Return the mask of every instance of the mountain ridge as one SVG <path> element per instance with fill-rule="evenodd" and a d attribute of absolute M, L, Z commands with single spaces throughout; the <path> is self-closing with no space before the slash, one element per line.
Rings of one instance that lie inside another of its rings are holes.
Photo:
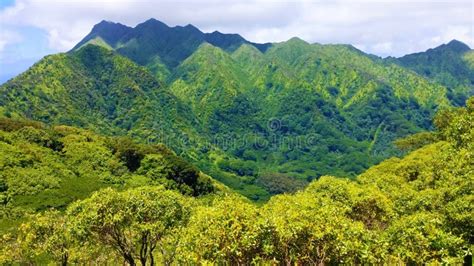
<path fill-rule="evenodd" d="M 467 45 L 457 40 L 453 40 L 448 43 L 440 45 L 422 52 L 410 54 L 397 58 L 388 58 L 384 61 L 396 64 L 411 70 L 428 79 L 444 86 L 448 89 L 448 96 L 451 102 L 458 106 L 462 106 L 469 96 L 474 95 L 474 68 L 469 56 L 474 51 Z"/>
<path fill-rule="evenodd" d="M 260 52 L 265 53 L 271 47 L 279 44 L 270 42 L 264 43 L 255 43 L 247 40 L 240 35 L 235 33 L 222 33 L 216 30 L 210 33 L 205 33 L 193 25 L 189 24 L 182 26 L 178 25 L 170 27 L 166 23 L 150 17 L 147 21 L 138 24 L 134 27 L 126 26 L 122 24 L 103 20 L 92 28 L 91 32 L 78 43 L 71 51 L 76 50 L 86 43 L 98 44 L 115 50 L 119 53 L 129 58 L 138 64 L 149 67 L 156 76 L 163 80 L 167 78 L 168 74 L 196 50 L 203 42 L 207 42 L 228 52 L 232 52 L 238 49 L 241 45 L 246 44 L 251 45 L 258 49 Z M 420 52 L 399 57 L 388 57 L 384 59 L 372 54 L 364 52 L 349 44 L 325 44 L 328 45 L 337 45 L 346 46 L 366 56 L 388 62 L 394 62 L 403 66 L 408 67 L 404 62 L 406 57 L 411 57 L 428 53 L 446 50 L 457 53 L 472 51 L 468 45 L 457 40 L 453 40 L 448 43 Z M 307 42 L 297 37 L 293 37 L 285 42 L 291 42 L 298 39 Z M 415 67 L 411 69 L 422 75 L 422 71 L 417 71 Z M 318 42 L 313 45 L 321 45 Z"/>
<path fill-rule="evenodd" d="M 296 180 L 295 187 L 328 174 L 338 176 L 354 176 L 382 159 L 401 153 L 391 142 L 398 138 L 432 128 L 431 119 L 436 111 L 450 106 L 449 89 L 432 80 L 398 64 L 365 53 L 349 45 L 334 45 L 312 44 L 295 37 L 285 42 L 273 43 L 264 52 L 250 43 L 243 43 L 240 35 L 209 33 L 221 47 L 206 42 L 205 34 L 192 25 L 171 27 L 152 18 L 132 29 L 121 24 L 104 21 L 73 50 L 68 53 L 45 58 L 26 72 L 0 87 L 0 113 L 30 118 L 54 124 L 66 124 L 88 128 L 103 134 L 131 136 L 145 142 L 162 142 L 218 180 L 254 200 L 265 200 L 272 189 L 264 186 L 269 177 L 278 177 L 281 182 Z M 458 90 L 461 96 L 466 97 L 463 90 Z"/>
<path fill-rule="evenodd" d="M 143 24 L 154 23 L 160 24 L 164 27 L 173 29 L 174 28 L 193 28 L 198 31 L 204 34 L 209 35 L 216 35 L 233 36 L 243 40 L 248 44 L 260 46 L 271 45 L 278 42 L 255 43 L 247 40 L 237 33 L 223 33 L 217 30 L 210 32 L 204 33 L 198 28 L 192 24 L 188 24 L 184 26 L 178 25 L 172 27 L 161 21 L 154 18 L 150 18 L 150 19 L 138 24 L 134 27 L 128 26 L 120 23 L 107 20 L 103 20 L 98 23 L 94 25 L 90 33 L 70 50 L 74 50 L 78 48 L 88 40 L 89 40 L 88 36 L 95 35 L 102 30 L 104 26 L 109 25 L 112 27 L 121 28 L 124 30 L 132 30 Z M 415 54 L 424 53 L 431 50 L 434 50 L 446 47 L 453 49 L 457 49 L 463 52 L 473 49 L 465 43 L 456 39 L 453 39 L 447 43 L 443 43 L 433 48 L 429 48 L 426 50 L 412 53 L 408 53 L 404 55 L 396 57 L 390 56 L 387 58 L 398 58 L 409 55 Z M 351 44 L 332 44 L 335 45 L 344 45 L 353 47 L 353 48 L 362 52 L 365 54 L 370 54 L 355 47 Z M 299 37 L 295 36 L 285 41 L 293 39 L 298 39 L 303 40 Z M 267 48 L 258 48 L 261 52 L 265 52 Z M 219 45 L 217 45 L 211 41 L 205 40 L 212 44 L 219 47 Z M 321 44 L 316 42 L 310 44 Z M 329 42 L 327 45 L 331 45 Z M 306 42 L 308 41 L 302 40 Z"/>
<path fill-rule="evenodd" d="M 184 26 L 175 26 L 171 27 L 161 21 L 151 18 L 144 22 L 138 24 L 133 28 L 121 24 L 108 21 L 102 21 L 94 26 L 89 34 L 80 41 L 71 51 L 76 50 L 85 44 L 99 37 L 114 49 L 138 63 L 146 66 L 149 62 L 138 53 L 135 45 L 143 45 L 148 48 L 146 57 L 160 56 L 168 68 L 174 68 L 199 47 L 200 43 L 207 42 L 213 45 L 229 51 L 235 50 L 243 44 L 250 44 L 263 52 L 270 47 L 271 43 L 265 43 L 261 44 L 248 41 L 238 34 L 227 34 L 216 31 L 209 33 L 204 33 L 192 24 Z M 169 56 L 170 52 L 177 47 L 186 52 L 181 53 L 176 53 L 170 58 L 166 58 L 165 54 Z M 147 35 L 151 38 L 142 39 L 143 35 Z M 163 39 L 166 42 L 160 42 L 159 39 Z M 135 40 L 139 43 L 129 43 Z M 152 45 L 157 42 L 158 45 Z"/>

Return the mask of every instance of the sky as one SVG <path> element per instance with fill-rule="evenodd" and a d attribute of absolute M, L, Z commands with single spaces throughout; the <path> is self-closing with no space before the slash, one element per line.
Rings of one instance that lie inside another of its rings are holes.
<path fill-rule="evenodd" d="M 55 53 L 68 51 L 85 36 L 89 33 L 93 26 L 102 20 L 107 20 L 133 26 L 150 18 L 155 18 L 171 26 L 192 24 L 206 32 L 218 31 L 226 33 L 238 33 L 248 40 L 256 42 L 275 42 L 284 41 L 296 36 L 309 42 L 351 44 L 363 51 L 384 57 L 389 56 L 397 56 L 425 50 L 456 39 L 465 43 L 474 48 L 474 0 L 468 0 L 288 0 L 154 0 L 0 0 L 0 83 L 22 72 L 45 55 Z"/>

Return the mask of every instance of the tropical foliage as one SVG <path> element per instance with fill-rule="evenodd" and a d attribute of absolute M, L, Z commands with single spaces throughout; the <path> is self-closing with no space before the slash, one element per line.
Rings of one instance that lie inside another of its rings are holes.
<path fill-rule="evenodd" d="M 181 156 L 215 178 L 252 199 L 263 201 L 283 189 L 274 189 L 275 184 L 267 184 L 266 173 L 292 178 L 296 187 L 325 175 L 354 177 L 372 165 L 394 155 L 402 155 L 391 142 L 396 139 L 432 128 L 431 119 L 437 109 L 462 104 L 470 92 L 466 79 L 457 88 L 430 76 L 424 77 L 397 65 L 399 61 L 382 60 L 347 45 L 330 45 L 310 44 L 296 38 L 280 43 L 261 45 L 249 42 L 239 36 L 217 33 L 205 34 L 192 26 L 170 28 L 157 20 L 150 20 L 133 28 L 104 21 L 95 26 L 91 33 L 71 52 L 46 57 L 24 73 L 0 87 L 0 112 L 8 117 L 33 119 L 56 125 L 78 126 L 106 135 L 130 136 L 142 143 L 164 143 Z M 467 49 L 460 44 L 449 44 L 449 52 L 436 54 L 428 58 L 452 58 L 455 51 Z M 458 61 L 452 69 L 464 69 L 470 57 L 467 51 Z M 471 70 L 460 70 L 468 78 Z"/>
<path fill-rule="evenodd" d="M 26 215 L 51 208 L 64 210 L 71 202 L 88 197 L 93 192 L 102 188 L 111 187 L 122 190 L 127 188 L 148 185 L 162 185 L 167 188 L 179 191 L 183 194 L 196 196 L 213 192 L 215 188 L 210 178 L 201 173 L 198 169 L 184 160 L 162 145 L 150 145 L 138 144 L 126 138 L 103 137 L 81 129 L 64 126 L 50 127 L 40 123 L 28 121 L 19 121 L 3 118 L 0 123 L 0 222 L 2 230 L 21 222 Z"/>
<path fill-rule="evenodd" d="M 424 52 L 407 55 L 397 59 L 390 58 L 386 61 L 394 62 L 402 66 L 413 70 L 419 74 L 426 77 L 447 87 L 448 91 L 448 96 L 452 103 L 459 105 L 463 105 L 468 96 L 474 94 L 474 59 L 472 50 L 467 45 L 456 40 L 453 40 L 447 44 L 431 49 Z"/>
<path fill-rule="evenodd" d="M 474 178 L 474 98 L 470 98 L 466 107 L 450 109 L 439 113 L 434 121 L 438 131 L 432 133 L 432 143 L 415 150 L 402 158 L 393 157 L 371 168 L 353 180 L 326 176 L 312 182 L 303 191 L 275 196 L 263 206 L 257 206 L 241 196 L 228 192 L 215 193 L 194 197 L 185 191 L 164 189 L 163 185 L 144 184 L 133 187 L 105 188 L 93 193 L 90 197 L 69 204 L 65 210 L 50 209 L 25 217 L 20 227 L 3 235 L 0 262 L 7 263 L 122 263 L 147 265 L 162 264 L 224 264 L 278 263 L 285 264 L 326 264 L 337 263 L 358 264 L 403 263 L 410 264 L 437 263 L 460 264 L 472 251 L 474 228 L 472 213 Z M 3 139 L 16 137 L 22 131 L 18 122 L 4 123 L 6 128 L 13 131 L 3 131 Z M 53 132 L 73 131 L 70 138 L 89 135 L 93 144 L 99 137 L 76 129 L 64 128 Z M 91 155 L 86 161 L 96 162 Z M 158 166 L 148 168 L 163 171 Z M 25 146 L 29 143 L 22 137 Z M 23 168 L 28 169 L 28 163 Z"/>
<path fill-rule="evenodd" d="M 366 54 L 349 45 L 310 44 L 298 38 L 279 43 L 254 44 L 235 34 L 203 33 L 192 25 L 171 27 L 152 19 L 131 28 L 120 24 L 102 21 L 70 52 L 45 57 L 24 73 L 0 86 L 0 265 L 87 264 L 169 265 L 208 264 L 323 265 L 346 264 L 472 264 L 474 184 L 474 133 L 473 60 L 473 50 L 457 41 L 417 54 L 385 59 Z"/>

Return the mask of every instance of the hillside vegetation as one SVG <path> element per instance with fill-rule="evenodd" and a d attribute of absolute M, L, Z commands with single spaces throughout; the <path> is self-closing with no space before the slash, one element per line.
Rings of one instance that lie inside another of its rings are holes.
<path fill-rule="evenodd" d="M 310 44 L 296 37 L 280 43 L 255 44 L 236 34 L 204 33 L 192 25 L 170 27 L 159 21 L 151 19 L 132 28 L 118 23 L 103 21 L 69 52 L 46 56 L 26 71 L 0 86 L 0 265 L 196 265 L 373 265 L 472 264 L 474 185 L 474 53 L 468 46 L 455 40 L 424 52 L 397 58 L 381 58 L 363 52 L 350 45 Z"/>
<path fill-rule="evenodd" d="M 172 190 L 166 189 L 161 185 L 136 182 L 134 186 L 118 188 L 105 188 L 93 193 L 90 197 L 76 201 L 62 210 L 50 209 L 28 216 L 19 227 L 2 237 L 0 263 L 43 264 L 51 262 L 64 264 L 73 263 L 119 264 L 125 262 L 131 265 L 214 263 L 249 264 L 253 263 L 314 264 L 346 263 L 351 264 L 411 264 L 434 263 L 460 264 L 471 251 L 474 228 L 472 213 L 474 178 L 473 152 L 474 148 L 474 98 L 470 98 L 465 108 L 456 108 L 441 112 L 435 117 L 436 132 L 419 134 L 397 141 L 400 148 L 412 149 L 426 142 L 426 136 L 430 135 L 431 142 L 401 158 L 394 157 L 372 167 L 352 180 L 326 176 L 314 181 L 301 192 L 275 196 L 267 203 L 259 207 L 232 193 L 209 194 L 201 197 L 192 197 L 189 189 L 182 190 L 180 186 L 171 186 Z M 120 156 L 107 155 L 108 162 L 92 159 L 94 153 L 82 152 L 75 155 L 86 156 L 79 165 L 76 156 L 68 157 L 69 145 L 85 148 L 89 145 L 100 144 L 103 138 L 90 136 L 91 141 L 83 143 L 90 133 L 65 127 L 53 130 L 60 135 L 59 142 L 42 142 L 33 137 L 34 125 L 18 125 L 7 120 L 3 127 L 2 144 L 27 149 L 18 153 L 17 158 L 30 153 L 33 147 L 47 154 L 52 153 L 51 148 L 63 145 L 61 153 L 54 158 L 65 160 L 63 166 L 57 161 L 57 167 L 66 171 L 88 167 L 98 167 L 96 163 L 107 163 L 104 169 L 128 168 L 120 163 Z M 146 163 L 161 155 L 147 154 L 136 171 L 145 175 L 137 180 L 155 180 L 146 178 L 162 171 L 162 164 L 149 168 Z M 15 194 L 19 186 L 7 179 L 4 192 Z M 25 162 L 11 169 L 34 172 L 35 166 Z M 11 163 L 11 158 L 4 154 L 1 159 Z M 54 179 L 47 191 L 54 191 Z M 104 180 L 122 180 L 119 178 L 105 178 Z M 158 154 L 169 153 L 162 149 Z M 173 184 L 182 184 L 178 179 Z"/>
<path fill-rule="evenodd" d="M 129 136 L 142 143 L 162 143 L 206 173 L 252 200 L 264 202 L 272 195 L 283 192 L 292 192 L 325 175 L 353 178 L 371 166 L 389 157 L 404 154 L 391 143 L 396 139 L 434 128 L 431 121 L 436 111 L 454 105 L 462 105 L 472 93 L 470 58 L 471 48 L 457 41 L 423 53 L 398 59 L 382 59 L 364 53 L 349 45 L 332 45 L 310 44 L 298 38 L 279 43 L 265 44 L 252 43 L 235 34 L 205 33 L 191 25 L 171 27 L 152 19 L 131 28 L 117 23 L 102 21 L 69 53 L 47 56 L 22 74 L 0 87 L 0 112 L 7 117 L 32 119 L 54 125 L 66 125 L 85 128 L 104 135 Z M 430 69 L 431 76 L 421 71 L 421 67 Z"/>
<path fill-rule="evenodd" d="M 112 187 L 119 190 L 146 185 L 162 185 L 168 189 L 175 189 L 186 195 L 198 196 L 215 191 L 214 183 L 195 167 L 176 155 L 163 145 L 150 145 L 138 144 L 127 138 L 103 137 L 82 129 L 65 126 L 48 127 L 38 122 L 13 120 L 1 117 L 0 122 L 0 232 L 9 231 L 29 214 L 50 209 L 64 210 L 70 203 L 90 196 L 93 192 L 106 187 Z"/>
<path fill-rule="evenodd" d="M 410 54 L 397 59 L 388 59 L 402 66 L 413 70 L 419 74 L 443 85 L 448 88 L 448 96 L 453 103 L 457 105 L 463 105 L 468 96 L 474 94 L 474 76 L 473 51 L 465 44 L 455 40 L 437 47 L 420 53 Z"/>

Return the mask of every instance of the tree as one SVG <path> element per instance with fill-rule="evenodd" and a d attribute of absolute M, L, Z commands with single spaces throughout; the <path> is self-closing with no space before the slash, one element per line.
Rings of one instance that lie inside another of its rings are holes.
<path fill-rule="evenodd" d="M 235 265 L 247 265 L 253 262 L 258 262 L 265 254 L 270 245 L 266 237 L 270 229 L 263 216 L 259 214 L 257 207 L 247 201 L 239 196 L 219 196 L 214 199 L 210 206 L 200 206 L 194 211 L 192 216 L 186 229 L 183 233 L 183 238 L 180 251 L 182 256 L 183 263 L 229 263 Z"/>
<path fill-rule="evenodd" d="M 413 262 L 419 264 L 430 262 L 438 262 L 442 261 L 457 264 L 462 263 L 462 259 L 464 255 L 463 248 L 463 243 L 462 239 L 448 232 L 443 229 L 443 221 L 435 214 L 421 212 L 415 214 L 406 216 L 394 222 L 385 232 L 385 236 L 390 243 L 389 250 L 392 255 L 407 263 Z"/>
<path fill-rule="evenodd" d="M 176 228 L 185 224 L 189 214 L 189 207 L 186 199 L 177 192 L 169 191 L 161 187 L 143 187 L 120 192 L 108 188 L 95 193 L 90 198 L 73 204 L 67 211 L 68 215 L 74 218 L 73 227 L 78 236 L 84 238 L 92 238 L 101 245 L 109 246 L 127 262 L 131 265 L 136 265 L 137 261 L 146 266 L 147 262 L 151 265 L 155 265 L 155 257 L 154 253 L 157 247 L 161 248 L 162 240 Z"/>
<path fill-rule="evenodd" d="M 438 141 L 437 135 L 431 132 L 421 132 L 401 139 L 397 139 L 394 143 L 398 149 L 405 151 L 411 151 L 417 149 L 418 149 L 424 146 L 435 142 Z"/>
<path fill-rule="evenodd" d="M 70 257 L 70 251 L 73 245 L 73 240 L 71 236 L 66 217 L 57 211 L 48 211 L 42 214 L 38 214 L 31 217 L 30 221 L 21 225 L 19 229 L 19 233 L 16 241 L 19 247 L 20 257 L 31 259 L 41 254 L 50 256 L 62 265 L 67 265 Z"/>
<path fill-rule="evenodd" d="M 457 108 L 438 112 L 434 120 L 434 123 L 438 129 L 443 139 L 448 141 L 454 144 L 458 148 L 462 147 L 466 147 L 474 142 L 474 97 L 470 97 L 466 102 L 466 108 Z"/>
<path fill-rule="evenodd" d="M 174 182 L 181 193 L 188 195 L 196 196 L 209 193 L 214 190 L 210 179 L 200 174 L 199 170 L 194 166 L 183 159 L 171 153 L 169 154 L 147 154 L 142 161 L 140 167 L 137 171 L 138 174 L 144 175 L 158 182 L 161 179 L 167 179 Z"/>
<path fill-rule="evenodd" d="M 281 195 L 273 197 L 264 209 L 265 216 L 269 217 L 271 223 L 275 229 L 277 242 L 273 256 L 281 263 L 290 264 L 301 264 L 322 265 L 328 263 L 356 263 L 367 257 L 369 250 L 366 232 L 362 223 L 353 221 L 344 215 L 350 207 L 342 207 L 332 203 L 330 199 L 322 197 L 310 192 L 300 192 L 294 195 Z"/>
<path fill-rule="evenodd" d="M 274 194 L 280 194 L 289 192 L 290 193 L 295 192 L 303 188 L 307 183 L 304 181 L 299 179 L 293 178 L 285 174 L 269 172 L 270 173 L 264 173 L 260 174 L 257 180 L 257 184 L 262 185 L 269 193 Z"/>

